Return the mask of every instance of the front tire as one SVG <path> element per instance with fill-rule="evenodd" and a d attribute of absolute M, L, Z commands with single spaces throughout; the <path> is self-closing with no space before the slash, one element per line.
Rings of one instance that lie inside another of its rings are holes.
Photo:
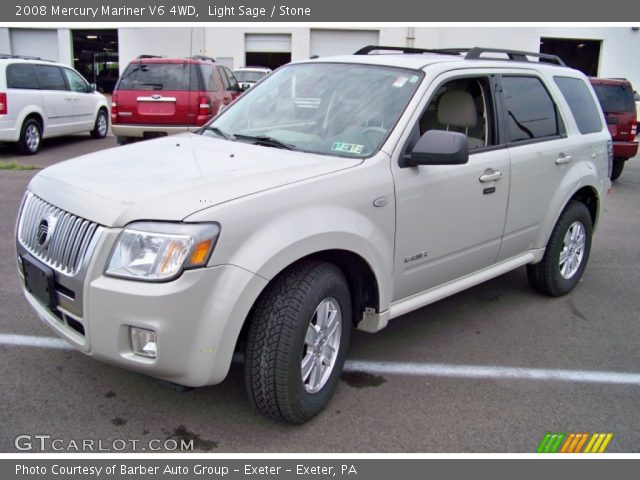
<path fill-rule="evenodd" d="M 100 139 L 105 138 L 108 132 L 108 116 L 106 110 L 99 110 L 95 121 L 94 128 L 90 133 L 92 138 L 96 139 Z"/>
<path fill-rule="evenodd" d="M 38 121 L 33 118 L 28 118 L 23 124 L 21 129 L 20 138 L 17 144 L 18 150 L 22 155 L 33 155 L 39 152 L 42 139 L 42 127 Z"/>
<path fill-rule="evenodd" d="M 590 252 L 592 240 L 592 219 L 588 209 L 584 203 L 572 200 L 567 206 L 558 220 L 551 235 L 542 261 L 537 264 L 527 266 L 528 279 L 534 288 L 542 293 L 556 297 L 569 293 L 578 283 L 586 267 Z"/>
<path fill-rule="evenodd" d="M 306 422 L 321 411 L 329 401 L 338 383 L 347 353 L 352 322 L 350 291 L 342 272 L 332 264 L 316 261 L 304 261 L 286 270 L 269 285 L 256 304 L 251 319 L 245 354 L 245 382 L 250 401 L 259 412 L 276 420 L 298 424 Z"/>

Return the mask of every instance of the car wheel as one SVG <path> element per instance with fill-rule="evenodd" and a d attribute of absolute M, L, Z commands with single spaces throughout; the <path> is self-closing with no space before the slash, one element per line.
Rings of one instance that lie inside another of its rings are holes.
<path fill-rule="evenodd" d="M 617 180 L 621 175 L 623 171 L 625 164 L 625 160 L 621 159 L 614 159 L 612 168 L 611 179 L 613 181 Z"/>
<path fill-rule="evenodd" d="M 94 128 L 90 133 L 92 138 L 100 139 L 105 138 L 108 132 L 108 118 L 107 113 L 103 110 L 99 110 L 95 121 Z"/>
<path fill-rule="evenodd" d="M 352 325 L 351 302 L 349 288 L 341 271 L 332 264 L 314 261 L 306 261 L 293 266 L 275 279 L 267 288 L 254 307 L 251 318 L 245 354 L 245 382 L 250 401 L 259 412 L 276 420 L 299 424 L 308 420 L 321 411 L 329 401 L 337 385 L 345 360 Z"/>
<path fill-rule="evenodd" d="M 19 152 L 25 155 L 31 155 L 35 154 L 39 151 L 42 138 L 42 128 L 40 124 L 37 120 L 30 118 L 23 123 L 20 135 L 20 139 L 17 144 Z"/>
<path fill-rule="evenodd" d="M 585 204 L 577 201 L 571 201 L 558 220 L 552 233 L 542 261 L 537 264 L 527 266 L 527 272 L 529 280 L 533 287 L 540 292 L 555 297 L 567 294 L 577 285 L 586 267 L 589 257 L 592 239 L 592 222 L 590 213 Z"/>

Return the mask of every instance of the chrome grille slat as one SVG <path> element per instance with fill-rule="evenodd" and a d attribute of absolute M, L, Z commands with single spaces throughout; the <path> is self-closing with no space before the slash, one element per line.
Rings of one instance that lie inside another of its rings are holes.
<path fill-rule="evenodd" d="M 18 237 L 21 245 L 33 256 L 52 268 L 66 275 L 73 276 L 78 272 L 99 225 L 95 223 L 60 209 L 44 201 L 30 192 L 27 192 L 19 223 Z M 43 219 L 47 219 L 50 215 L 57 218 L 48 245 L 42 246 L 38 243 L 38 230 Z"/>

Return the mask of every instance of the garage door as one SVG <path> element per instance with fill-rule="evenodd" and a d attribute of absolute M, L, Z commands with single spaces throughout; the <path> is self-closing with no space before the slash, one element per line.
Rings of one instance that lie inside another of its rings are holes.
<path fill-rule="evenodd" d="M 58 61 L 58 41 L 57 30 L 33 29 L 10 29 L 11 53 L 15 55 L 21 55 L 38 57 L 47 60 Z"/>
<path fill-rule="evenodd" d="M 311 56 L 317 56 L 321 57 L 333 55 L 352 54 L 359 49 L 368 45 L 379 45 L 379 31 L 375 30 L 337 30 L 311 29 L 310 50 Z"/>
<path fill-rule="evenodd" d="M 287 53 L 291 52 L 291 34 L 245 34 L 245 52 L 262 52 Z"/>

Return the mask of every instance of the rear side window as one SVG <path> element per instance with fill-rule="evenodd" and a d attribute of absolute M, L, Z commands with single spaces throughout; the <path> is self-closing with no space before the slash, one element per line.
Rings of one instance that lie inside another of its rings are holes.
<path fill-rule="evenodd" d="M 7 66 L 6 72 L 7 80 L 7 88 L 22 89 L 40 89 L 36 78 L 34 69 L 32 64 L 12 64 Z"/>
<path fill-rule="evenodd" d="M 178 91 L 201 90 L 201 88 L 197 66 L 189 63 L 167 64 L 151 64 L 138 63 L 128 65 L 118 84 L 117 89 L 124 90 L 169 90 Z"/>
<path fill-rule="evenodd" d="M 223 67 L 225 73 L 228 79 L 229 84 L 231 89 L 233 90 L 237 90 L 239 89 L 238 82 L 236 78 L 229 68 Z"/>
<path fill-rule="evenodd" d="M 226 74 L 225 73 L 223 68 L 222 67 L 218 67 L 218 71 L 222 80 L 225 91 L 229 89 L 229 81 Z"/>
<path fill-rule="evenodd" d="M 200 66 L 202 73 L 205 88 L 203 89 L 206 91 L 217 91 L 218 87 L 216 82 L 215 75 L 214 66 L 207 64 L 203 64 Z"/>
<path fill-rule="evenodd" d="M 560 130 L 555 104 L 543 84 L 538 78 L 522 76 L 503 76 L 502 81 L 508 125 L 508 137 L 510 142 L 529 140 L 557 136 Z"/>
<path fill-rule="evenodd" d="M 614 85 L 600 84 L 593 84 L 593 87 L 596 93 L 598 99 L 604 112 L 610 112 L 614 113 L 619 112 L 633 112 L 635 107 L 634 102 L 633 93 L 630 87 L 625 84 Z"/>
<path fill-rule="evenodd" d="M 598 132 L 602 130 L 602 124 L 599 111 L 584 81 L 580 79 L 576 78 L 556 76 L 554 80 L 568 104 L 578 126 L 580 132 L 583 134 Z"/>
<path fill-rule="evenodd" d="M 37 79 L 40 89 L 47 90 L 68 90 L 60 68 L 55 66 L 41 65 L 34 65 Z"/>

